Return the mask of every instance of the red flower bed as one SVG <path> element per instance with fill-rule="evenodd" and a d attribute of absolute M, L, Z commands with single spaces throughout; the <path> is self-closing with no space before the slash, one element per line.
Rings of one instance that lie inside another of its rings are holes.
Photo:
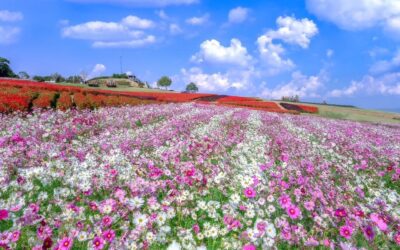
<path fill-rule="evenodd" d="M 34 99 L 32 103 L 34 108 L 50 108 L 55 99 L 55 96 L 57 92 L 49 92 L 45 91 L 47 92 L 40 92 L 39 96 L 35 99 Z"/>
<path fill-rule="evenodd" d="M 257 101 L 257 99 L 255 98 L 246 97 L 232 96 L 226 96 L 228 97 L 224 97 L 216 101 L 219 103 L 231 103 L 244 102 L 253 101 Z"/>
<path fill-rule="evenodd" d="M 58 98 L 56 107 L 59 109 L 64 111 L 73 107 L 73 104 L 70 93 L 66 92 L 62 92 L 60 95 L 59 100 Z"/>
<path fill-rule="evenodd" d="M 319 111 L 318 107 L 312 106 L 303 105 L 299 104 L 287 103 L 280 103 L 280 105 L 286 109 L 291 110 L 295 110 L 300 112 L 311 113 L 318 113 Z"/>
<path fill-rule="evenodd" d="M 1 112 L 23 111 L 28 110 L 30 102 L 30 97 L 25 96 L 16 94 L 1 94 L 0 92 L 0 112 Z"/>

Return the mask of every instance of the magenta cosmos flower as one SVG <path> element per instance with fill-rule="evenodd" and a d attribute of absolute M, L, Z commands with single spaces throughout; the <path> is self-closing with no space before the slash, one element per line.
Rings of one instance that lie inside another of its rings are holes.
<path fill-rule="evenodd" d="M 256 247 L 252 244 L 248 244 L 243 246 L 243 250 L 256 250 Z"/>
<path fill-rule="evenodd" d="M 399 244 L 400 246 L 400 232 L 397 232 L 394 236 L 394 240 L 398 246 Z"/>
<path fill-rule="evenodd" d="M 365 227 L 364 226 L 363 231 L 364 235 L 366 239 L 370 241 L 374 239 L 375 233 L 372 226 L 369 225 Z"/>
<path fill-rule="evenodd" d="M 0 221 L 3 220 L 7 219 L 9 215 L 8 211 L 4 209 L 1 209 L 0 212 Z"/>
<path fill-rule="evenodd" d="M 59 249 L 62 250 L 69 250 L 71 249 L 73 244 L 73 240 L 72 239 L 68 237 L 64 237 L 59 243 Z"/>
<path fill-rule="evenodd" d="M 256 191 L 251 187 L 249 187 L 245 189 L 244 192 L 245 196 L 248 198 L 254 198 L 256 195 Z"/>
<path fill-rule="evenodd" d="M 347 216 L 347 213 L 345 209 L 343 208 L 338 208 L 335 212 L 335 216 L 341 218 L 343 218 Z"/>
<path fill-rule="evenodd" d="M 104 231 L 102 235 L 103 239 L 107 241 L 108 242 L 112 242 L 114 240 L 115 236 L 115 232 L 111 229 Z"/>
<path fill-rule="evenodd" d="M 289 207 L 291 204 L 291 200 L 289 196 L 285 194 L 284 194 L 279 198 L 279 202 L 282 207 L 285 208 Z"/>
<path fill-rule="evenodd" d="M 286 210 L 288 214 L 291 219 L 296 219 L 300 217 L 301 213 L 300 209 L 296 206 L 291 204 L 292 205 L 289 205 L 286 209 Z"/>
<path fill-rule="evenodd" d="M 93 239 L 93 248 L 96 250 L 98 250 L 103 249 L 104 245 L 104 240 L 101 238 L 97 236 Z"/>
<path fill-rule="evenodd" d="M 353 228 L 349 226 L 345 225 L 346 226 L 342 226 L 339 231 L 340 231 L 340 235 L 345 238 L 347 239 L 351 238 L 351 237 L 353 233 Z"/>

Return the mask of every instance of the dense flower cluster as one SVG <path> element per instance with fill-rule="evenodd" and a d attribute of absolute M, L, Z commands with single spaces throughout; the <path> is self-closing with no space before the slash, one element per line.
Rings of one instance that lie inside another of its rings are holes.
<path fill-rule="evenodd" d="M 0 115 L 0 247 L 18 249 L 254 249 L 305 247 L 393 249 L 400 246 L 400 181 L 400 127 L 331 120 L 305 116 L 297 116 L 198 104 L 166 104 L 86 110 L 47 110 Z"/>

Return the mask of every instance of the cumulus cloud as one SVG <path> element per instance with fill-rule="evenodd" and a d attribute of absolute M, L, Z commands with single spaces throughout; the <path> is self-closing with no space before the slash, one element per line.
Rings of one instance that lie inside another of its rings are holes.
<path fill-rule="evenodd" d="M 244 47 L 238 39 L 234 38 L 230 40 L 230 46 L 226 47 L 220 44 L 220 42 L 214 39 L 204 41 L 200 46 L 200 51 L 193 56 L 192 55 L 191 61 L 199 63 L 206 62 L 217 64 L 228 64 L 233 65 L 246 66 L 250 64 L 252 57 L 248 53 L 246 47 Z"/>
<path fill-rule="evenodd" d="M 200 1 L 198 0 L 68 0 L 72 2 L 89 3 L 100 3 L 115 4 L 119 4 L 131 6 L 146 7 L 163 7 L 171 5 L 187 5 L 197 3 Z"/>
<path fill-rule="evenodd" d="M 0 26 L 0 44 L 10 44 L 15 42 L 16 40 L 17 42 L 18 36 L 19 36 L 21 31 L 20 28 L 16 27 L 2 26 Z"/>
<path fill-rule="evenodd" d="M 277 30 L 272 30 L 268 31 L 266 35 L 272 39 L 278 39 L 282 40 L 287 43 L 291 44 L 298 45 L 303 48 L 308 48 L 311 38 L 315 36 L 318 32 L 318 29 L 316 25 L 313 21 L 306 18 L 302 19 L 297 19 L 293 17 L 285 16 L 287 17 L 279 17 L 276 21 L 278 28 Z"/>
<path fill-rule="evenodd" d="M 123 19 L 122 18 L 121 24 L 126 27 L 140 29 L 146 29 L 154 27 L 155 25 L 153 21 L 146 19 L 138 18 L 140 17 L 129 15 L 131 16 L 128 16 Z"/>
<path fill-rule="evenodd" d="M 274 99 L 280 99 L 285 96 L 295 96 L 297 95 L 302 98 L 307 97 L 319 97 L 318 91 L 322 88 L 327 80 L 326 74 L 322 71 L 319 75 L 311 76 L 307 76 L 298 71 L 292 73 L 292 78 L 290 82 L 283 84 L 271 89 L 270 88 L 266 88 L 263 90 L 261 96 Z"/>
<path fill-rule="evenodd" d="M 359 0 L 355 1 L 345 0 L 306 0 L 308 10 L 322 19 L 332 22 L 344 29 L 351 30 L 357 30 L 369 28 L 376 26 L 382 27 L 389 32 L 395 32 L 395 34 L 390 34 L 400 36 L 399 27 L 400 29 L 400 2 L 397 0 Z"/>
<path fill-rule="evenodd" d="M 106 42 L 102 41 L 97 41 L 93 43 L 93 47 L 96 48 L 137 48 L 152 44 L 156 42 L 156 38 L 154 36 L 150 35 L 143 38 L 136 39 L 132 40 L 120 41 L 110 41 Z"/>
<path fill-rule="evenodd" d="M 378 61 L 371 66 L 370 71 L 371 73 L 376 74 L 386 73 L 387 72 L 399 69 L 400 67 L 400 50 L 398 50 L 393 57 L 389 60 L 382 60 Z"/>
<path fill-rule="evenodd" d="M 329 92 L 328 96 L 335 97 L 352 96 L 361 93 L 372 95 L 380 94 L 381 95 L 400 95 L 400 73 L 396 72 L 394 73 L 389 73 L 379 76 L 375 76 L 367 75 L 363 77 L 360 81 L 352 81 L 349 86 L 342 89 L 335 89 Z"/>
<path fill-rule="evenodd" d="M 14 25 L 7 24 L 5 25 L 0 25 L 0 44 L 7 45 L 7 44 L 11 44 L 17 41 L 19 36 L 21 32 L 20 28 Z M 17 22 L 23 20 L 23 14 L 20 12 L 14 12 L 7 10 L 0 10 L 0 22 L 6 22 L 10 23 L 13 22 Z"/>
<path fill-rule="evenodd" d="M 329 59 L 330 58 L 334 55 L 334 51 L 332 49 L 328 49 L 326 53 L 326 55 Z"/>
<path fill-rule="evenodd" d="M 283 58 L 285 51 L 284 47 L 280 44 L 276 44 L 272 43 L 272 39 L 267 36 L 260 36 L 257 41 L 259 52 L 261 57 L 267 68 L 267 74 L 274 75 L 284 71 L 288 71 L 294 69 L 295 65 L 291 59 L 287 59 Z"/>
<path fill-rule="evenodd" d="M 152 28 L 155 26 L 154 22 L 150 20 L 144 19 L 134 16 L 127 16 L 119 22 L 114 22 L 92 21 L 76 25 L 68 26 L 63 28 L 62 33 L 63 37 L 93 41 L 92 45 L 97 48 L 112 47 L 132 47 L 134 48 L 147 45 L 155 42 L 155 37 L 152 35 L 147 35 L 145 30 Z"/>
<path fill-rule="evenodd" d="M 23 20 L 23 14 L 20 12 L 14 12 L 7 10 L 0 10 L 0 21 L 5 22 L 14 22 Z"/>
<path fill-rule="evenodd" d="M 241 23 L 245 21 L 248 17 L 249 11 L 251 11 L 247 8 L 241 7 L 237 7 L 235 8 L 230 10 L 228 17 L 229 22 L 232 23 Z"/>
<path fill-rule="evenodd" d="M 96 64 L 93 68 L 89 75 L 89 78 L 91 78 L 99 76 L 106 70 L 106 66 L 102 64 Z"/>
<path fill-rule="evenodd" d="M 301 19 L 297 19 L 293 17 L 278 17 L 276 21 L 278 28 L 275 30 L 270 30 L 265 34 L 259 37 L 257 41 L 259 52 L 261 57 L 266 64 L 269 74 L 276 74 L 293 69 L 296 65 L 290 59 L 286 59 L 283 57 L 285 53 L 285 49 L 282 44 L 274 43 L 274 40 L 281 40 L 286 43 L 290 44 L 297 45 L 304 49 L 308 48 L 312 37 L 313 37 L 318 33 L 318 29 L 315 23 L 307 18 Z"/>
<path fill-rule="evenodd" d="M 226 91 L 230 89 L 234 89 L 239 90 L 247 89 L 251 84 L 251 80 L 255 73 L 251 69 L 247 70 L 239 71 L 230 71 L 223 73 L 219 72 L 211 73 L 205 73 L 202 69 L 197 67 L 193 67 L 188 70 L 184 69 L 181 70 L 182 80 L 185 82 L 194 82 L 198 86 L 201 91 Z"/>
<path fill-rule="evenodd" d="M 169 28 L 170 34 L 174 35 L 182 33 L 183 31 L 178 24 L 173 23 L 169 25 Z"/>
<path fill-rule="evenodd" d="M 191 25 L 198 26 L 203 25 L 208 22 L 210 15 L 207 13 L 202 16 L 198 17 L 193 17 L 186 20 L 186 23 Z"/>

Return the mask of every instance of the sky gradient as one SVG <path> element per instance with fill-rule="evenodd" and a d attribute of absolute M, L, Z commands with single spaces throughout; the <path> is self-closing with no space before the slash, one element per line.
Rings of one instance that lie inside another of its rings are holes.
<path fill-rule="evenodd" d="M 132 72 L 143 80 L 153 83 L 162 75 L 170 75 L 173 80 L 172 89 L 183 90 L 190 81 L 196 82 L 202 92 L 264 97 L 268 99 L 278 99 L 283 96 L 298 95 L 305 101 L 326 101 L 330 103 L 350 104 L 367 108 L 393 110 L 400 109 L 400 4 L 399 0 L 287 0 L 255 1 L 225 0 L 221 1 L 201 0 L 1 0 L 0 5 L 0 55 L 11 60 L 14 71 L 26 71 L 31 75 L 45 75 L 58 72 L 66 76 L 86 72 L 91 76 L 107 75 L 120 72 L 120 60 L 122 56 L 122 70 Z"/>

